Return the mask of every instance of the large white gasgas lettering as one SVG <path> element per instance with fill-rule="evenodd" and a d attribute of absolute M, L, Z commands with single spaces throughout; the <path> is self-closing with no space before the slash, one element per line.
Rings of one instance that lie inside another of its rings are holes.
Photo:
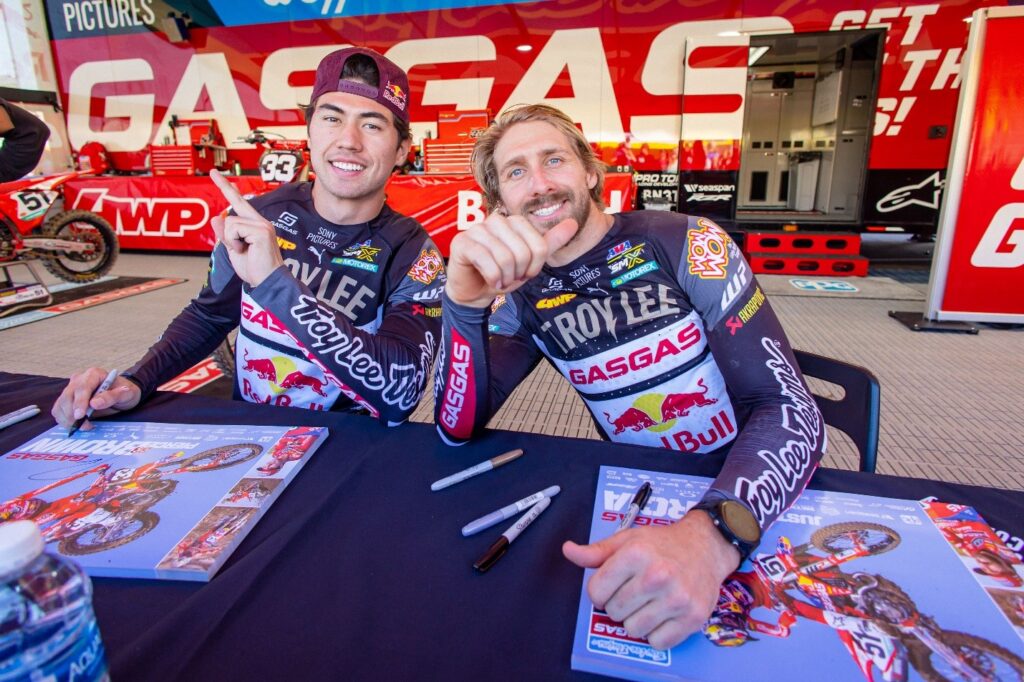
<path fill-rule="evenodd" d="M 69 81 L 68 123 L 70 140 L 75 148 L 95 139 L 112 151 L 139 151 L 166 133 L 170 117 L 216 119 L 228 144 L 248 133 L 250 128 L 234 77 L 222 52 L 193 54 L 179 78 L 162 121 L 154 126 L 156 94 L 111 95 L 103 98 L 103 118 L 126 118 L 129 124 L 118 130 L 91 130 L 90 107 L 97 84 L 143 81 L 156 91 L 154 71 L 167 72 L 166 64 L 157 66 L 143 58 L 86 62 L 74 70 Z M 590 140 L 624 140 L 624 123 L 609 69 L 607 54 L 598 27 L 554 31 L 508 98 L 497 109 L 521 102 L 544 102 L 560 108 L 581 125 Z M 728 31 L 792 32 L 792 24 L 783 17 L 756 17 L 739 19 L 679 23 L 662 30 L 651 44 L 640 79 L 647 93 L 658 96 L 745 94 L 746 68 L 692 68 L 684 85 L 682 75 L 686 38 L 702 37 L 711 41 L 702 44 L 732 44 L 717 34 Z M 293 110 L 308 101 L 311 86 L 289 86 L 290 74 L 314 70 L 322 56 L 342 46 L 333 44 L 284 48 L 268 53 L 260 75 L 259 102 L 270 111 Z M 408 70 L 421 65 L 463 62 L 496 63 L 497 53 L 493 41 L 484 35 L 405 40 L 389 48 L 387 56 Z M 457 109 L 485 108 L 490 104 L 494 77 L 431 79 L 424 83 L 421 103 L 426 106 L 450 106 Z M 653 142 L 677 142 L 682 118 L 679 114 L 632 116 L 628 127 L 635 136 Z M 708 138 L 723 137 L 710 128 L 721 128 L 722 112 L 688 114 L 684 117 L 696 135 Z M 567 71 L 572 83 L 573 97 L 546 97 L 562 72 Z M 306 133 L 301 125 L 266 128 L 289 138 L 302 137 Z M 417 137 L 434 128 L 434 121 L 411 121 Z M 204 91 L 210 110 L 197 111 L 195 105 Z"/>
<path fill-rule="evenodd" d="M 245 137 L 249 130 L 247 119 L 224 53 L 193 54 L 183 74 L 158 130 L 166 130 L 173 115 L 186 119 L 215 118 L 226 141 Z M 195 111 L 196 103 L 204 89 L 211 104 L 211 110 Z"/>
<path fill-rule="evenodd" d="M 1024 203 L 1018 202 L 1005 204 L 993 216 L 971 258 L 971 264 L 976 267 L 1013 268 L 1024 266 Z M 1024 158 L 1022 158 L 1009 183 L 1012 190 L 1024 190 Z M 1010 251 L 1002 250 L 1007 244 L 1014 247 Z"/>
<path fill-rule="evenodd" d="M 590 139 L 623 140 L 624 133 L 606 55 L 597 27 L 555 31 L 511 94 L 506 104 L 526 102 L 549 104 L 562 110 L 573 120 L 581 124 L 583 130 Z M 546 96 L 563 70 L 567 70 L 572 83 L 574 97 L 554 98 Z"/>
<path fill-rule="evenodd" d="M 734 94 L 744 96 L 746 88 L 746 68 L 709 68 L 688 70 L 686 79 L 682 76 L 688 38 L 703 45 L 741 45 L 749 39 L 740 36 L 732 38 L 719 36 L 723 33 L 736 33 L 741 30 L 752 33 L 761 32 L 785 33 L 794 31 L 792 24 L 784 17 L 750 17 L 738 19 L 685 22 L 672 25 L 660 32 L 653 40 L 641 74 L 641 83 L 648 94 L 663 96 Z M 637 138 L 652 142 L 677 144 L 681 127 L 681 116 L 677 114 L 639 115 L 631 117 L 630 130 Z M 684 139 L 719 139 L 737 137 L 742 134 L 742 107 L 740 107 L 738 129 L 732 120 L 726 124 L 729 134 L 719 133 L 718 129 L 722 124 L 722 114 L 718 112 L 686 114 L 684 122 L 689 130 L 684 131 Z"/>
<path fill-rule="evenodd" d="M 153 128 L 153 110 L 155 97 L 151 94 L 112 95 L 105 98 L 102 119 L 107 121 L 120 118 L 128 120 L 128 126 L 118 130 L 95 130 L 90 127 L 90 105 L 93 99 L 93 89 L 100 84 L 133 81 L 152 81 L 154 70 L 144 58 L 131 59 L 88 62 L 81 65 L 72 72 L 68 86 L 69 94 L 67 122 L 69 140 L 72 146 L 78 148 L 90 141 L 100 142 L 113 151 L 132 151 L 144 148 L 150 141 Z"/>
<path fill-rule="evenodd" d="M 1014 268 L 1024 266 L 1024 203 L 1007 203 L 995 213 L 971 258 L 971 264 L 976 267 L 1003 268 Z M 1006 244 L 1014 247 L 1008 251 L 1000 251 Z"/>
<path fill-rule="evenodd" d="M 104 99 L 103 119 L 128 118 L 128 126 L 122 130 L 112 131 L 93 130 L 90 126 L 90 104 L 97 84 L 154 80 L 152 65 L 144 59 L 114 60 L 83 63 L 72 73 L 69 82 L 68 131 L 72 146 L 77 147 L 94 140 L 100 142 L 112 151 L 134 151 L 145 149 L 157 131 L 165 131 L 173 115 L 183 118 L 216 118 L 226 141 L 244 137 L 249 130 L 248 122 L 225 57 L 222 53 L 193 54 L 181 77 L 163 119 L 155 131 L 153 125 L 155 96 L 151 94 L 109 96 Z M 211 103 L 211 110 L 197 112 L 195 105 L 204 89 Z"/>
<path fill-rule="evenodd" d="M 261 103 L 268 109 L 293 111 L 298 104 L 309 104 L 313 85 L 301 86 L 293 86 L 289 84 L 290 74 L 307 71 L 314 72 L 321 59 L 331 52 L 351 46 L 347 44 L 330 44 L 326 45 L 284 48 L 270 53 L 264 63 L 261 77 L 259 94 Z M 279 134 L 289 139 L 302 139 L 306 137 L 305 125 L 292 126 L 260 126 L 264 131 Z"/>

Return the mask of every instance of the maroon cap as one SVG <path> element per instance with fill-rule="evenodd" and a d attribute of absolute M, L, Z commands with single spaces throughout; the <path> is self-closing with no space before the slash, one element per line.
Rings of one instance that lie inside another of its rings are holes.
<path fill-rule="evenodd" d="M 398 66 L 376 51 L 367 48 L 351 47 L 336 51 L 323 58 L 317 69 L 311 102 L 315 102 L 319 96 L 329 92 L 344 92 L 362 96 L 377 102 L 390 110 L 402 122 L 408 123 L 408 101 L 409 89 L 407 73 Z M 343 68 L 348 59 L 355 55 L 363 55 L 373 60 L 379 72 L 379 86 L 374 86 L 358 81 L 340 79 Z"/>

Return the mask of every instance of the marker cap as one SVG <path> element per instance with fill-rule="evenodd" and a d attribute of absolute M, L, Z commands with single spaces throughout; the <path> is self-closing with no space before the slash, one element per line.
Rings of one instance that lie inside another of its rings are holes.
<path fill-rule="evenodd" d="M 482 573 L 490 569 L 508 550 L 510 542 L 503 534 L 487 551 L 483 556 L 474 563 L 474 569 Z"/>

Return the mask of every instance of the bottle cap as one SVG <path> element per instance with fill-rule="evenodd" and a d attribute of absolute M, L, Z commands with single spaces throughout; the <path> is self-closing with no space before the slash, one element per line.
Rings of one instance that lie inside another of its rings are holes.
<path fill-rule="evenodd" d="M 0 576 L 22 569 L 38 557 L 44 551 L 44 543 L 40 530 L 34 522 L 27 520 L 23 520 L 0 524 Z"/>

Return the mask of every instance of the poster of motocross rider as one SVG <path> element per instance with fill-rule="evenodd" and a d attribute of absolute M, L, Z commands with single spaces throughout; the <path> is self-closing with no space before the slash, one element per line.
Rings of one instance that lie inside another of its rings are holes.
<path fill-rule="evenodd" d="M 70 439 L 63 428 L 55 427 L 0 457 L 0 523 L 30 519 L 39 525 L 49 550 L 72 558 L 92 576 L 200 580 L 209 580 L 327 436 L 327 428 L 241 425 L 206 425 L 101 421 L 91 431 L 79 431 Z"/>
<path fill-rule="evenodd" d="M 722 584 L 717 605 L 701 631 L 669 651 L 654 649 L 644 639 L 631 637 L 622 625 L 594 606 L 582 588 L 572 659 L 573 669 L 635 680 L 682 679 L 819 680 L 825 670 L 831 682 L 863 680 L 893 682 L 909 680 L 1021 680 L 1024 676 L 1024 566 L 971 507 L 809 490 L 766 532 L 760 547 Z M 676 521 L 703 496 L 711 479 L 613 467 L 601 467 L 589 541 L 596 542 L 614 533 L 640 483 L 650 482 L 654 491 L 636 520 L 637 525 L 667 525 Z M 584 587 L 594 571 L 585 571 Z"/>

